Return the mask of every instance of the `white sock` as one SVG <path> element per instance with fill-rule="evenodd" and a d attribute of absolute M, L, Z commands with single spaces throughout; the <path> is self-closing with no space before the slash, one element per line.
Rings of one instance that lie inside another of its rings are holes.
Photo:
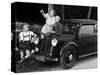
<path fill-rule="evenodd" d="M 32 48 L 31 54 L 33 54 L 35 52 Z"/>
<path fill-rule="evenodd" d="M 30 51 L 28 50 L 26 50 L 26 54 L 25 58 L 28 58 L 30 55 Z"/>

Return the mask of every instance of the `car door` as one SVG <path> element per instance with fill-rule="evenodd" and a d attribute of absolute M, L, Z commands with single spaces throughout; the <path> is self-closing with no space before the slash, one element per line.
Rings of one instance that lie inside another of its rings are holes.
<path fill-rule="evenodd" d="M 95 24 L 94 27 L 93 40 L 93 49 L 94 47 L 93 51 L 96 52 L 97 52 L 97 24 Z"/>
<path fill-rule="evenodd" d="M 94 25 L 82 25 L 79 30 L 78 37 L 78 45 L 79 55 L 89 54 L 90 53 L 94 52 L 94 46 L 96 43 L 96 34 L 94 32 Z"/>

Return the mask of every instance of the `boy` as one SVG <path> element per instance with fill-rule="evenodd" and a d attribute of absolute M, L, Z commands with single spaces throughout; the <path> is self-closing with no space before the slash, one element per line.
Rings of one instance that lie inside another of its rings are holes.
<path fill-rule="evenodd" d="M 23 31 L 21 33 L 20 31 L 19 37 L 20 47 L 19 45 L 20 49 L 21 61 L 22 63 L 23 59 L 28 58 L 30 55 L 31 44 L 30 40 L 31 42 L 31 37 L 34 36 L 36 36 L 36 34 L 35 34 L 31 31 L 29 31 L 29 26 L 26 22 L 23 27 Z M 26 56 L 25 54 L 26 52 Z M 24 58 L 24 56 L 25 56 L 25 57 Z"/>
<path fill-rule="evenodd" d="M 56 22 L 54 26 L 54 30 L 56 34 L 57 32 L 58 34 L 62 32 L 63 28 L 63 25 L 58 21 L 60 21 L 60 17 L 58 16 L 56 16 Z"/>

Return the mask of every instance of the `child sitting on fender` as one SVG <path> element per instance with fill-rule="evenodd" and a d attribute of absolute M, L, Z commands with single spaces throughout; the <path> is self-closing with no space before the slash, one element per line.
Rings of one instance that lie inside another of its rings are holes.
<path fill-rule="evenodd" d="M 25 25 L 23 26 L 23 30 L 24 31 L 20 32 L 19 37 L 20 46 L 19 44 L 21 58 L 21 62 L 24 60 L 22 59 L 28 58 L 30 56 L 31 50 L 31 38 L 32 36 L 36 36 L 36 34 L 31 31 L 29 31 L 29 24 L 25 23 Z M 25 54 L 26 54 L 26 55 L 25 56 Z"/>
<path fill-rule="evenodd" d="M 32 45 L 31 44 L 32 48 L 31 54 L 36 53 L 40 52 L 39 51 L 39 45 L 40 47 L 39 40 L 40 42 L 39 37 L 35 36 L 37 37 L 32 37 L 31 41 Z"/>
<path fill-rule="evenodd" d="M 63 29 L 63 25 L 58 21 L 60 21 L 60 17 L 58 16 L 56 16 L 56 22 L 53 29 L 55 32 L 56 33 L 60 34 L 61 33 Z"/>

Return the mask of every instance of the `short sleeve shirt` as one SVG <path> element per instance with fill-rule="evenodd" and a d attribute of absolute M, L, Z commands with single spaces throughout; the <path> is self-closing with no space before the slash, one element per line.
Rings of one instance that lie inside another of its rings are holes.
<path fill-rule="evenodd" d="M 35 35 L 32 31 L 28 31 L 26 32 L 20 32 L 19 37 L 20 40 L 25 41 L 29 41 L 33 35 Z"/>

